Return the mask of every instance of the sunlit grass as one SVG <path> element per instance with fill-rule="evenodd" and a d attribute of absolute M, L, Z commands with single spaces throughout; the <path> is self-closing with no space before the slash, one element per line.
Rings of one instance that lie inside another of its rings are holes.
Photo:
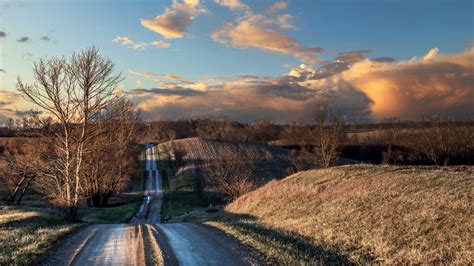
<path fill-rule="evenodd" d="M 1 245 L 0 252 L 0 265 L 14 264 L 19 265 L 25 265 L 32 264 L 50 248 L 55 244 L 58 238 L 72 231 L 80 225 L 74 224 L 67 224 L 56 218 L 55 215 L 47 210 L 36 208 L 32 209 L 9 209 L 0 211 L 0 241 Z"/>
<path fill-rule="evenodd" d="M 132 218 L 138 210 L 141 203 L 142 198 L 141 196 L 137 196 L 136 200 L 124 205 L 113 207 L 96 208 L 96 210 L 89 213 L 83 216 L 81 220 L 88 223 L 97 224 L 104 224 L 128 223 Z"/>
<path fill-rule="evenodd" d="M 464 264 L 472 263 L 474 257 L 472 239 L 474 225 L 472 200 L 474 188 L 474 179 L 473 168 L 395 167 L 360 165 L 310 171 L 299 173 L 280 181 L 274 181 L 259 189 L 241 197 L 226 207 L 224 216 L 210 224 L 224 230 L 264 253 L 272 260 L 282 263 L 297 264 L 314 261 L 328 262 L 336 259 L 357 262 L 379 261 L 385 263 L 453 263 Z"/>

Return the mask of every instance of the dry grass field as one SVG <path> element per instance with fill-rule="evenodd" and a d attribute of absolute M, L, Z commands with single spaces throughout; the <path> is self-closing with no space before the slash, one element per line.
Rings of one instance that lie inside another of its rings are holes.
<path fill-rule="evenodd" d="M 469 264 L 474 262 L 474 208 L 472 203 L 474 195 L 474 167 L 405 167 L 362 165 L 356 165 L 301 172 L 279 181 L 273 181 L 262 187 L 239 198 L 225 208 L 225 213 L 219 220 L 207 223 L 225 230 L 249 245 L 256 248 L 268 256 L 272 260 L 290 264 L 304 264 L 315 261 L 326 262 L 378 262 L 391 264 L 396 263 L 444 263 Z"/>

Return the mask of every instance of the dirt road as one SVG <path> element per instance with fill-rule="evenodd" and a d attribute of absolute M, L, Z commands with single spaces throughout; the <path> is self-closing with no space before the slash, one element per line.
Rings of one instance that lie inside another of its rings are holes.
<path fill-rule="evenodd" d="M 159 224 L 155 225 L 164 241 L 160 238 L 160 243 L 165 254 L 169 254 L 173 257 L 168 257 L 164 258 L 165 264 L 174 265 L 247 265 L 258 264 L 254 257 L 250 256 L 249 251 L 237 243 L 221 233 L 196 224 L 186 223 L 174 223 L 170 224 Z"/>
<path fill-rule="evenodd" d="M 84 246 L 72 260 L 72 265 L 144 265 L 144 252 L 141 241 L 141 236 L 137 234 L 139 230 L 134 226 L 122 224 L 123 225 L 95 225 L 91 227 L 96 231 L 87 240 Z"/>
<path fill-rule="evenodd" d="M 141 205 L 139 210 L 131 222 L 133 224 L 138 224 L 142 223 L 153 224 L 161 222 L 161 207 L 163 196 L 162 178 L 159 173 L 156 158 L 157 151 L 156 150 L 156 146 L 151 144 L 147 144 L 146 149 L 146 162 L 145 169 L 147 173 L 146 187 L 144 193 L 144 199 Z"/>
<path fill-rule="evenodd" d="M 201 225 L 188 223 L 160 224 L 161 205 L 163 196 L 162 180 L 159 174 L 156 159 L 156 146 L 147 144 L 146 153 L 146 163 L 147 179 L 143 202 L 138 212 L 129 224 L 90 225 L 72 236 L 45 261 L 43 265 L 247 265 L 258 264 L 251 252 L 222 233 Z"/>

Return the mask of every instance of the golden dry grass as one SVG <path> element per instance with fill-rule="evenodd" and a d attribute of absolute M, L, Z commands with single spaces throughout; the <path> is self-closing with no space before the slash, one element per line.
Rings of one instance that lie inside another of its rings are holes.
<path fill-rule="evenodd" d="M 474 226 L 474 210 L 473 206 L 474 186 L 474 167 L 439 168 L 431 167 L 405 167 L 357 165 L 301 172 L 279 181 L 273 181 L 262 187 L 241 197 L 226 207 L 227 217 L 226 222 L 211 223 L 215 226 L 221 227 L 241 240 L 265 253 L 272 260 L 287 263 L 310 263 L 316 260 L 329 261 L 326 256 L 334 257 L 334 253 L 353 262 L 377 261 L 384 263 L 445 263 L 468 264 L 474 262 L 473 230 Z M 315 246 L 319 250 L 327 250 L 328 254 L 314 254 Z M 270 238 L 273 233 L 279 237 Z M 280 244 L 276 245 L 276 238 Z"/>

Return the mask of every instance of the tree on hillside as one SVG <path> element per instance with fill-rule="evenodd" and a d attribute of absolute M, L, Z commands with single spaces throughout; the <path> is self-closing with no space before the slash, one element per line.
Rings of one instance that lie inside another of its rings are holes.
<path fill-rule="evenodd" d="M 98 50 L 93 47 L 74 54 L 69 59 L 59 58 L 43 59 L 34 64 L 33 70 L 35 82 L 31 84 L 24 83 L 19 76 L 17 82 L 17 89 L 25 98 L 34 104 L 52 118 L 59 125 L 52 128 L 49 137 L 54 143 L 54 153 L 45 164 L 45 172 L 41 174 L 48 179 L 54 192 L 48 195 L 53 198 L 55 203 L 63 209 L 66 220 L 77 220 L 82 178 L 81 171 L 83 167 L 84 155 L 88 152 L 92 138 L 96 129 L 93 122 L 101 112 L 118 101 L 120 97 L 115 91 L 122 78 L 120 74 L 114 74 L 114 64 L 108 59 L 100 55 Z"/>
<path fill-rule="evenodd" d="M 255 189 L 256 185 L 252 179 L 252 175 L 254 166 L 253 162 L 251 162 L 246 158 L 241 158 L 230 148 L 226 147 L 219 154 L 220 158 L 209 163 L 206 171 L 210 181 L 216 184 L 218 188 L 224 192 L 224 200 L 231 201 L 242 195 Z"/>
<path fill-rule="evenodd" d="M 312 143 L 314 146 L 314 151 L 316 163 L 325 168 L 329 167 L 335 164 L 339 151 L 340 146 L 344 135 L 342 125 L 337 121 L 329 108 L 329 104 L 326 102 L 318 107 L 315 113 L 316 123 L 316 127 L 309 130 L 312 139 Z"/>

